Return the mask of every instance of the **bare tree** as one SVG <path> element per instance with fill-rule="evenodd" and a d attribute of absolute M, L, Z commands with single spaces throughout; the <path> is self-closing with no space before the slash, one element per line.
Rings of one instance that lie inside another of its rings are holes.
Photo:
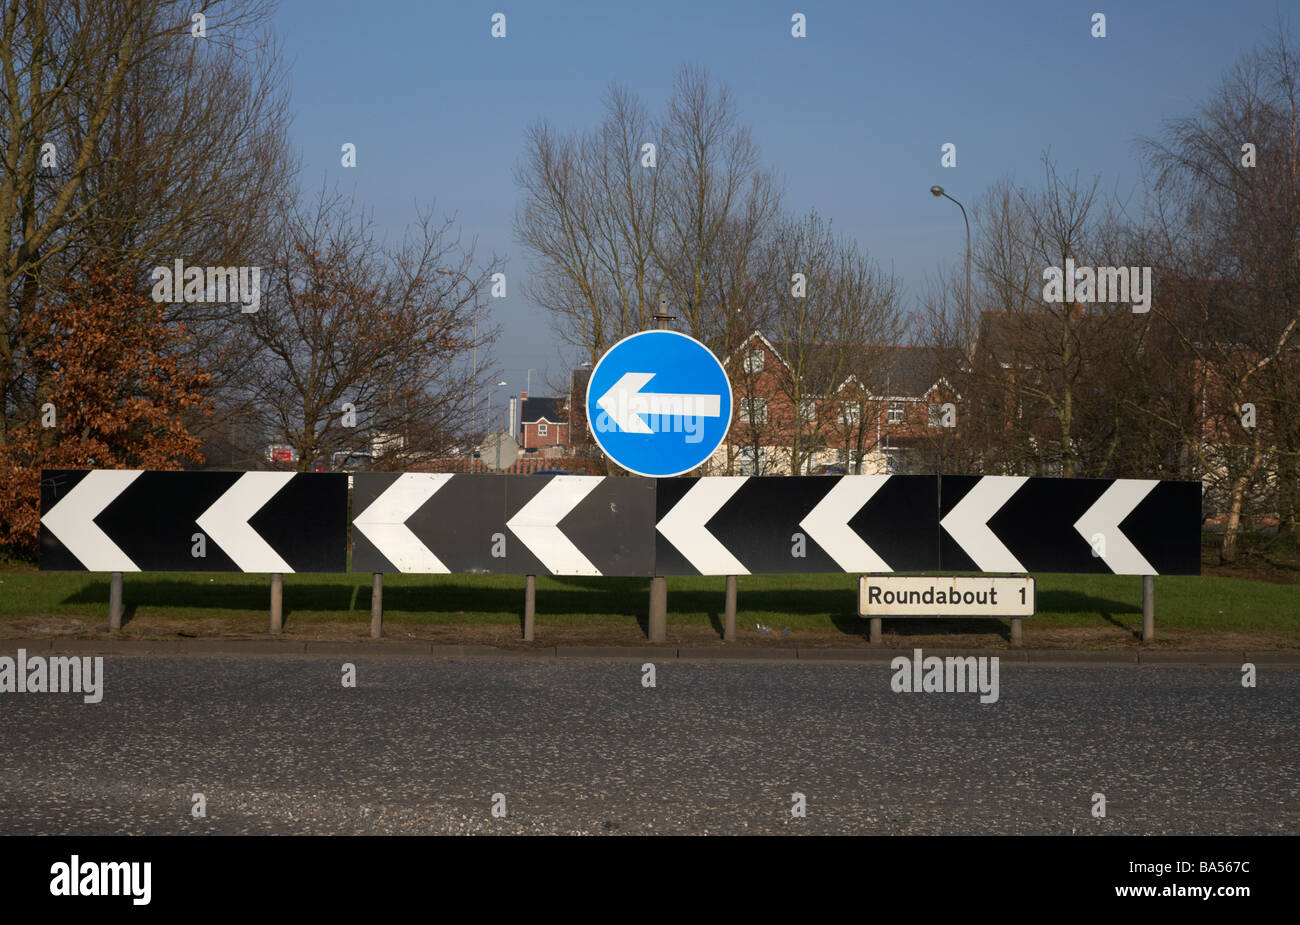
<path fill-rule="evenodd" d="M 1291 529 L 1295 518 L 1296 458 L 1300 448 L 1298 374 L 1300 367 L 1300 94 L 1297 69 L 1300 57 L 1280 27 L 1270 44 L 1247 53 L 1227 75 L 1213 97 L 1196 115 L 1171 122 L 1160 140 L 1144 139 L 1143 149 L 1157 171 L 1155 187 L 1170 276 L 1189 281 L 1179 302 L 1166 304 L 1163 316 L 1198 369 L 1203 411 L 1199 441 L 1205 443 L 1207 481 L 1222 483 L 1227 520 L 1220 559 L 1228 563 L 1236 558 L 1237 539 L 1251 494 L 1268 475 L 1277 487 L 1276 508 L 1284 528 Z"/>
<path fill-rule="evenodd" d="M 1002 377 L 978 377 L 971 362 L 979 330 L 979 314 L 968 323 L 964 305 L 964 272 L 940 267 L 934 276 L 927 279 L 918 298 L 918 310 L 911 316 L 910 323 L 918 343 L 933 348 L 935 358 L 934 380 L 945 383 L 956 412 L 951 426 L 928 427 L 917 446 L 921 457 L 916 470 L 936 474 L 966 474 L 986 471 L 993 475 L 1000 470 L 988 450 L 999 445 L 1010 426 L 1009 392 Z"/>
<path fill-rule="evenodd" d="M 663 286 L 653 262 L 662 198 L 659 168 L 642 166 L 642 143 L 650 143 L 656 133 L 642 104 L 628 92 L 614 86 L 606 95 L 606 118 L 598 129 L 581 135 L 561 136 L 544 120 L 528 129 L 526 150 L 515 177 L 525 196 L 516 218 L 516 231 L 523 244 L 540 262 L 529 295 L 553 316 L 556 331 L 586 359 L 595 362 L 613 343 L 648 326 Z"/>
<path fill-rule="evenodd" d="M 990 307 L 967 330 L 952 310 L 953 300 L 945 290 L 959 282 L 949 275 L 927 297 L 927 333 L 949 358 L 943 377 L 963 396 L 961 439 L 968 449 L 957 456 L 983 470 L 1016 474 L 1101 475 L 1117 435 L 1110 409 L 1115 388 L 1103 370 L 1131 306 L 1095 306 L 1045 297 L 1043 280 L 1050 269 L 1065 275 L 1071 266 L 1105 266 L 1107 257 L 1099 237 L 1098 180 L 1082 184 L 1077 175 L 1063 177 L 1045 154 L 1043 186 L 1037 189 L 1018 187 L 1009 177 L 994 184 L 976 205 L 972 285 L 980 304 Z"/>
<path fill-rule="evenodd" d="M 769 276 L 769 330 L 785 361 L 777 379 L 784 436 L 785 463 L 791 474 L 805 474 L 821 451 L 829 447 L 844 448 L 851 461 L 861 459 L 861 423 L 866 414 L 860 396 L 854 396 L 853 381 L 860 385 L 870 379 L 877 356 L 868 345 L 894 342 L 900 326 L 896 305 L 895 283 L 850 241 L 836 236 L 830 224 L 813 211 L 804 217 L 784 220 L 772 237 L 774 273 Z"/>
<path fill-rule="evenodd" d="M 657 262 L 676 311 L 681 314 L 686 331 L 700 340 L 711 342 L 726 325 L 718 323 L 717 275 L 741 271 L 777 216 L 780 196 L 771 177 L 760 169 L 758 149 L 747 127 L 742 125 L 728 88 L 715 86 L 706 69 L 683 66 L 678 72 L 665 117 L 660 121 L 664 198 L 662 228 L 655 238 Z"/>
<path fill-rule="evenodd" d="M 6 109 L 0 124 L 0 256 L 0 275 L 7 301 L 0 323 L 0 446 L 12 425 L 30 419 L 51 386 L 50 371 L 39 366 L 20 334 L 41 293 L 53 292 L 88 265 L 133 269 L 143 280 L 152 266 L 181 259 L 190 264 L 229 266 L 254 263 L 266 244 L 270 217 L 293 169 L 285 135 L 287 96 L 279 52 L 270 29 L 270 4 L 261 0 L 229 0 L 205 4 L 206 35 L 194 35 L 193 6 L 174 0 L 148 0 L 127 4 L 105 0 L 16 0 L 5 5 L 0 24 L 0 78 Z M 237 308 L 180 302 L 166 307 L 169 321 L 184 323 L 189 336 L 178 348 L 213 373 L 212 395 L 220 395 L 241 370 Z"/>
<path fill-rule="evenodd" d="M 496 269 L 495 260 L 473 276 L 473 255 L 465 253 L 449 219 L 437 226 L 425 212 L 400 246 L 387 246 L 376 237 L 372 218 L 343 196 L 321 192 L 313 206 L 291 210 L 283 221 L 280 247 L 271 264 L 260 311 L 246 317 L 259 348 L 256 365 L 256 402 L 264 435 L 286 439 L 298 452 L 300 470 L 337 452 L 361 453 L 373 448 L 385 468 L 448 452 L 473 435 L 467 433 L 475 384 L 473 368 L 465 361 L 473 342 L 477 293 Z M 497 332 L 479 323 L 479 347 L 491 342 Z M 450 264 L 458 272 L 440 274 Z"/>
<path fill-rule="evenodd" d="M 605 96 L 606 119 L 595 130 L 563 136 L 543 120 L 529 129 L 516 180 L 524 196 L 516 217 L 516 233 L 538 262 L 529 294 L 554 316 L 556 330 L 592 363 L 618 340 L 649 327 L 663 296 L 687 332 L 725 353 L 734 325 L 726 319 L 753 290 L 747 267 L 775 214 L 780 198 L 770 177 L 758 170 L 757 152 L 725 89 L 715 89 L 703 70 L 683 68 L 663 119 L 653 119 L 638 98 L 615 86 Z"/>

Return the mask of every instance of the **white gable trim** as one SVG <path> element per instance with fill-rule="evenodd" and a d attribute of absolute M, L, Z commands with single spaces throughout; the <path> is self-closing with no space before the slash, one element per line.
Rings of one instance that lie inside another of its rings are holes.
<path fill-rule="evenodd" d="M 770 352 L 792 373 L 794 372 L 784 357 L 759 329 L 755 329 L 735 350 L 724 359 L 723 363 L 724 367 L 729 365 L 739 352 L 747 350 L 756 336 Z"/>

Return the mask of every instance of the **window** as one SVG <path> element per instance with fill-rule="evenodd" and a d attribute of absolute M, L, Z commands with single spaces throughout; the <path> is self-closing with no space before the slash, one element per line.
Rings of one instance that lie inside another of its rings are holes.
<path fill-rule="evenodd" d="M 765 447 L 755 447 L 751 446 L 742 448 L 738 455 L 738 467 L 740 475 L 763 475 L 767 455 Z"/>
<path fill-rule="evenodd" d="M 767 422 L 767 400 L 762 398 L 742 398 L 740 405 L 740 422 L 748 424 L 761 424 Z"/>
<path fill-rule="evenodd" d="M 807 425 L 814 424 L 816 419 L 815 410 L 815 402 L 810 399 L 804 399 L 799 402 L 799 417 L 802 422 Z"/>
<path fill-rule="evenodd" d="M 852 474 L 860 474 L 865 453 L 859 450 L 849 451 L 843 448 L 836 449 L 834 465 Z"/>
<path fill-rule="evenodd" d="M 749 351 L 744 360 L 744 371 L 747 373 L 761 373 L 764 368 L 764 353 L 760 350 Z"/>
<path fill-rule="evenodd" d="M 852 425 L 856 425 L 860 422 L 861 416 L 861 410 L 860 403 L 856 402 L 848 402 L 841 404 L 839 411 L 839 420 L 841 424 Z"/>
<path fill-rule="evenodd" d="M 539 436 L 547 436 L 548 432 L 548 427 L 547 423 L 543 422 L 538 424 L 537 432 Z"/>
<path fill-rule="evenodd" d="M 930 403 L 928 406 L 928 424 L 932 427 L 939 427 L 944 426 L 944 409 L 942 403 Z"/>
<path fill-rule="evenodd" d="M 887 411 L 887 424 L 899 424 L 903 423 L 904 417 L 904 406 L 902 402 L 890 402 Z"/>

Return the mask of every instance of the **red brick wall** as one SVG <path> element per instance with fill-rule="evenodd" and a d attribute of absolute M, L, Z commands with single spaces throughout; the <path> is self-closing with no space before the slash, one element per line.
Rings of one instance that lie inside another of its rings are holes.
<path fill-rule="evenodd" d="M 525 449 L 531 449 L 556 445 L 568 445 L 567 435 L 568 423 L 554 423 L 547 421 L 543 422 L 526 422 L 522 424 L 522 439 L 521 446 Z M 538 427 L 542 423 L 546 423 L 548 432 L 543 436 L 538 433 Z"/>

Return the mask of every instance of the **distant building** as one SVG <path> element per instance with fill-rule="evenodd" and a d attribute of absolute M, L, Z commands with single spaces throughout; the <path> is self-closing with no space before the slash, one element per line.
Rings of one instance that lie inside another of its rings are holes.
<path fill-rule="evenodd" d="M 941 375 L 943 352 L 936 348 L 888 345 L 863 345 L 853 349 L 852 360 L 838 360 L 835 349 L 805 346 L 802 375 L 798 375 L 788 359 L 800 353 L 795 345 L 771 341 L 756 330 L 724 362 L 733 390 L 733 420 L 727 438 L 708 465 L 710 474 L 733 472 L 740 475 L 790 474 L 796 441 L 800 449 L 800 473 L 892 474 L 912 471 L 913 460 L 929 431 L 942 425 L 945 402 L 955 401 L 956 395 Z M 802 395 L 796 405 L 793 394 Z"/>
<path fill-rule="evenodd" d="M 371 437 L 371 454 L 373 458 L 378 458 L 392 452 L 399 452 L 405 448 L 405 438 L 400 435 L 378 432 Z"/>
<path fill-rule="evenodd" d="M 526 451 L 539 450 L 543 448 L 569 445 L 569 415 L 567 399 L 560 397 L 529 397 L 525 391 L 521 396 L 520 433 L 519 445 Z"/>

